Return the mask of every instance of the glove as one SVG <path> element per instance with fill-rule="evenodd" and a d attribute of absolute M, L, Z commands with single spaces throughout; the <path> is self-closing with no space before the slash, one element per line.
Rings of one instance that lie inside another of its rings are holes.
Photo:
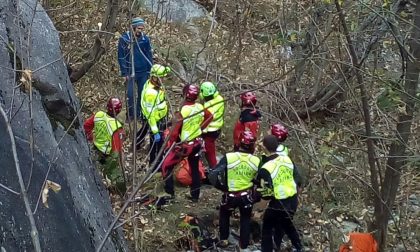
<path fill-rule="evenodd" d="M 155 135 L 154 133 L 154 142 L 160 142 L 161 140 L 161 138 L 160 133 L 156 133 Z"/>

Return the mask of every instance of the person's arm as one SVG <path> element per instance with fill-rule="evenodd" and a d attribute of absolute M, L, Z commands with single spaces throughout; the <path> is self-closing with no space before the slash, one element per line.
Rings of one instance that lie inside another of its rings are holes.
<path fill-rule="evenodd" d="M 227 160 L 226 155 L 224 155 L 217 164 L 214 168 L 214 170 L 222 170 L 227 168 Z"/>
<path fill-rule="evenodd" d="M 122 151 L 123 142 L 125 138 L 125 132 L 123 128 L 120 128 L 114 132 L 112 138 L 112 152 L 120 154 Z"/>
<path fill-rule="evenodd" d="M 210 124 L 213 119 L 213 115 L 207 108 L 205 109 L 204 110 L 204 119 L 201 125 L 201 129 L 203 130 L 204 129 Z"/>
<path fill-rule="evenodd" d="M 156 100 L 157 100 L 158 93 L 156 90 L 152 89 L 147 89 L 144 98 L 144 105 L 143 109 L 145 109 L 147 113 L 145 113 L 146 118 L 153 134 L 155 134 L 159 132 L 155 115 L 157 108 Z"/>
<path fill-rule="evenodd" d="M 147 42 L 146 47 L 145 54 L 147 58 L 150 62 L 149 69 L 150 71 L 152 64 L 153 66 L 153 56 L 151 42 L 149 37 L 147 36 L 146 36 L 148 44 Z"/>
<path fill-rule="evenodd" d="M 227 159 L 225 154 L 213 169 L 210 169 L 208 176 L 210 183 L 218 189 L 223 191 L 227 191 L 228 186 L 227 185 Z"/>
<path fill-rule="evenodd" d="M 121 75 L 122 77 L 126 77 L 129 76 L 129 68 L 127 64 L 128 61 L 129 63 L 130 51 L 128 48 L 128 44 L 123 35 L 119 38 L 118 47 L 118 61 L 120 68 Z"/>
<path fill-rule="evenodd" d="M 261 193 L 261 197 L 265 200 L 269 200 L 272 199 L 273 181 L 272 183 L 271 175 L 266 169 L 262 168 L 258 170 L 258 171 L 256 179 L 257 183 L 257 187 L 260 188 L 256 190 Z"/>
<path fill-rule="evenodd" d="M 261 167 L 258 171 L 256 179 L 258 183 L 257 186 L 261 188 L 266 187 L 272 189 L 273 189 L 273 185 L 271 177 L 271 175 L 266 169 L 262 168 Z"/>
<path fill-rule="evenodd" d="M 233 137 L 234 149 L 239 148 L 240 142 L 240 136 L 243 131 L 244 131 L 244 127 L 243 123 L 239 120 L 238 120 L 235 125 L 234 128 Z"/>
<path fill-rule="evenodd" d="M 259 170 L 267 161 L 268 163 L 269 159 L 267 155 L 263 154 L 260 159 L 261 161 L 259 166 Z"/>
<path fill-rule="evenodd" d="M 299 171 L 299 168 L 294 164 L 293 163 L 294 167 L 293 172 L 293 177 L 296 184 L 299 190 L 300 189 L 302 188 L 303 180 L 303 179 Z"/>
<path fill-rule="evenodd" d="M 178 140 L 180 132 L 182 128 L 183 124 L 183 118 L 180 112 L 176 112 L 175 114 L 174 123 L 171 129 L 170 135 L 169 137 L 168 146 L 170 146 Z"/>
<path fill-rule="evenodd" d="M 92 115 L 92 116 L 86 119 L 83 126 L 84 126 L 85 133 L 88 141 L 91 142 L 93 141 L 94 135 L 93 137 L 94 120 L 95 115 Z"/>

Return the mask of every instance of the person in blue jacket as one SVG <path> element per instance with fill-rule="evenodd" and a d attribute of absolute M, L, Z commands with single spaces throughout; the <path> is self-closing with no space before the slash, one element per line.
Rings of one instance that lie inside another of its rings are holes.
<path fill-rule="evenodd" d="M 140 100 L 142 90 L 145 83 L 149 77 L 150 70 L 153 63 L 152 51 L 149 37 L 144 32 L 144 19 L 137 17 L 132 19 L 131 25 L 132 27 L 132 31 L 127 31 L 120 37 L 118 45 L 118 59 L 121 75 L 126 83 L 128 84 L 127 90 L 128 118 L 130 121 L 134 119 L 134 83 L 137 83 L 136 110 L 137 118 L 141 119 L 140 116 L 141 115 Z M 134 63 L 134 78 L 132 77 L 131 54 L 131 45 L 133 45 Z"/>

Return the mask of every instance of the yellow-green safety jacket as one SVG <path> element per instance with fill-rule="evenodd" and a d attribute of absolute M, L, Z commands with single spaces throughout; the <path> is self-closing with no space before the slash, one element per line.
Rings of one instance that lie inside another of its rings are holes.
<path fill-rule="evenodd" d="M 100 111 L 95 114 L 94 119 L 94 144 L 97 148 L 99 150 L 103 153 L 109 155 L 112 149 L 112 137 L 115 131 L 122 127 L 122 124 L 116 119 L 110 116 L 106 112 Z"/>
<path fill-rule="evenodd" d="M 239 152 L 235 152 L 226 154 L 227 162 L 227 183 L 229 192 L 236 192 L 245 190 L 251 188 L 253 185 L 253 179 L 257 176 L 258 169 L 260 162 L 259 158 L 251 154 Z"/>
<path fill-rule="evenodd" d="M 203 105 L 198 103 L 195 103 L 191 105 L 184 105 L 181 109 L 181 113 L 183 120 L 182 128 L 181 130 L 180 139 L 182 142 L 185 141 L 191 141 L 198 137 L 202 135 L 201 124 L 203 123 L 204 119 L 204 109 Z M 192 116 L 190 118 L 190 115 L 194 115 Z"/>
<path fill-rule="evenodd" d="M 279 200 L 288 198 L 294 196 L 297 192 L 297 187 L 293 175 L 294 164 L 288 156 L 283 155 L 279 155 L 278 157 L 266 163 L 262 166 L 262 169 L 266 169 L 270 173 L 273 185 L 273 193 L 272 191 L 274 197 Z"/>
<path fill-rule="evenodd" d="M 225 110 L 224 101 L 223 97 L 218 93 L 220 92 L 216 92 L 213 96 L 213 99 L 210 100 L 204 103 L 204 108 L 207 108 L 212 115 L 213 115 L 213 119 L 210 123 L 203 131 L 204 133 L 217 131 L 217 130 L 221 129 L 224 123 L 224 112 Z M 215 104 L 217 105 L 212 105 Z"/>
<path fill-rule="evenodd" d="M 148 80 L 147 80 L 141 94 L 141 106 L 143 114 L 146 118 L 153 134 L 160 132 L 157 125 L 160 120 L 166 117 L 168 112 L 168 108 L 167 103 L 165 99 L 165 94 L 163 89 L 159 87 L 159 88 L 154 85 Z"/>
<path fill-rule="evenodd" d="M 276 150 L 276 154 L 281 155 L 289 156 L 287 155 L 289 155 L 289 151 L 288 147 L 284 146 L 286 145 L 279 144 Z"/>

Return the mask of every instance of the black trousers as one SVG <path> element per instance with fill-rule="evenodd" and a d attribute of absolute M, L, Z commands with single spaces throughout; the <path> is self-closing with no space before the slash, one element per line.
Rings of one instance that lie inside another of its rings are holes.
<path fill-rule="evenodd" d="M 222 197 L 219 213 L 219 224 L 220 240 L 227 240 L 229 236 L 230 217 L 235 208 L 239 208 L 240 214 L 240 248 L 245 249 L 248 247 L 250 238 L 250 223 L 253 205 L 253 201 L 250 195 L 246 195 L 237 197 L 229 197 L 227 192 Z"/>
<path fill-rule="evenodd" d="M 271 200 L 264 214 L 263 220 L 262 235 L 262 252 L 272 252 L 273 248 L 273 230 L 274 232 L 274 240 L 278 249 L 280 247 L 284 233 L 288 236 L 292 243 L 295 248 L 299 250 L 302 249 L 301 241 L 298 233 L 293 223 L 293 217 L 297 207 L 297 195 L 283 200 Z"/>
<path fill-rule="evenodd" d="M 144 144 L 145 137 L 149 132 L 149 141 L 150 139 L 149 150 L 150 154 L 149 165 L 153 163 L 163 144 L 164 140 L 162 131 L 166 125 L 167 124 L 158 122 L 158 127 L 160 131 L 159 133 L 161 136 L 161 141 L 157 142 L 158 143 L 154 142 L 154 135 L 150 129 L 150 127 L 147 121 L 148 120 L 143 119 L 142 122 L 142 127 L 138 131 L 136 134 L 136 150 L 140 149 L 142 144 Z M 159 163 L 162 160 L 158 160 Z"/>

